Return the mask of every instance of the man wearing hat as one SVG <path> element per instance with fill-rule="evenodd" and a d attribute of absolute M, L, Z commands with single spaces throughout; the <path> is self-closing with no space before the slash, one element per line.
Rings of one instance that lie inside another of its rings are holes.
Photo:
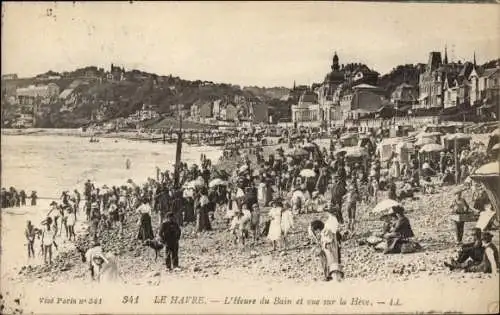
<path fill-rule="evenodd" d="M 166 220 L 162 224 L 160 228 L 159 235 L 162 241 L 165 245 L 165 249 L 166 265 L 169 270 L 171 270 L 179 267 L 178 251 L 179 249 L 179 242 L 181 234 L 181 230 L 179 226 L 175 221 L 173 212 L 168 212 L 166 215 Z"/>
<path fill-rule="evenodd" d="M 463 263 L 445 264 L 447 266 L 452 270 L 459 269 L 463 269 L 467 272 L 490 273 L 497 274 L 499 266 L 499 255 L 497 247 L 491 242 L 493 237 L 493 235 L 489 232 L 483 232 L 481 236 L 482 245 L 484 250 L 481 262 L 478 264 L 474 263 L 473 259 L 469 259 Z"/>

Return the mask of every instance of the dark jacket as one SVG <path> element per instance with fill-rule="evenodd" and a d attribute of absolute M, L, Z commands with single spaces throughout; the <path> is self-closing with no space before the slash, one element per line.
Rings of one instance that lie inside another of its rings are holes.
<path fill-rule="evenodd" d="M 181 234 L 181 230 L 179 226 L 176 222 L 172 221 L 167 221 L 162 223 L 160 230 L 159 235 L 164 244 L 168 246 L 175 244 L 179 241 Z"/>
<path fill-rule="evenodd" d="M 393 227 L 392 232 L 399 234 L 400 237 L 404 239 L 414 237 L 414 233 L 413 232 L 408 218 L 404 216 L 403 216 L 398 219 Z"/>

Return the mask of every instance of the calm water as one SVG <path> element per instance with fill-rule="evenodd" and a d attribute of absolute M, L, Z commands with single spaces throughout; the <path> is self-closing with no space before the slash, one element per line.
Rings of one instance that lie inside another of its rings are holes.
<path fill-rule="evenodd" d="M 95 181 L 100 185 L 117 185 L 125 183 L 130 178 L 139 183 L 144 182 L 147 177 L 156 177 L 155 167 L 159 166 L 161 170 L 172 169 L 175 159 L 175 144 L 139 142 L 123 140 L 101 139 L 99 143 L 89 143 L 87 138 L 64 136 L 8 136 L 2 135 L 1 150 L 2 159 L 1 186 L 6 187 L 14 186 L 19 189 L 25 189 L 28 193 L 32 190 L 36 190 L 41 197 L 58 197 L 62 191 L 76 188 L 80 190 L 87 179 Z M 210 147 L 191 147 L 183 144 L 183 161 L 190 163 L 199 162 L 201 153 L 205 154 L 215 162 L 220 157 L 220 150 Z M 131 162 L 131 168 L 127 170 L 125 164 L 128 158 Z"/>

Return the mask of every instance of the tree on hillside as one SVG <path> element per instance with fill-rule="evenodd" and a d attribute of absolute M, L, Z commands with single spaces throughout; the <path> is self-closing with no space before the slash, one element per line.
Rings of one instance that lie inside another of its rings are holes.
<path fill-rule="evenodd" d="M 392 69 L 389 73 L 382 76 L 379 80 L 379 85 L 386 90 L 388 94 L 392 93 L 396 87 L 403 83 L 405 83 L 416 86 L 419 82 L 419 76 L 421 71 L 417 65 L 408 64 L 404 65 L 400 65 Z"/>

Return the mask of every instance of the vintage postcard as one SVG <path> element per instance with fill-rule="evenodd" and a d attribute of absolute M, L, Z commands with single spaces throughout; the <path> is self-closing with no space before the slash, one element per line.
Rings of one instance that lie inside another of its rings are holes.
<path fill-rule="evenodd" d="M 280 2 L 18 2 L 2 2 L 1 133 L 1 195 L 0 314 L 300 314 L 439 313 L 498 314 L 499 308 L 500 129 L 498 123 L 500 103 L 500 7 L 494 3 Z"/>

